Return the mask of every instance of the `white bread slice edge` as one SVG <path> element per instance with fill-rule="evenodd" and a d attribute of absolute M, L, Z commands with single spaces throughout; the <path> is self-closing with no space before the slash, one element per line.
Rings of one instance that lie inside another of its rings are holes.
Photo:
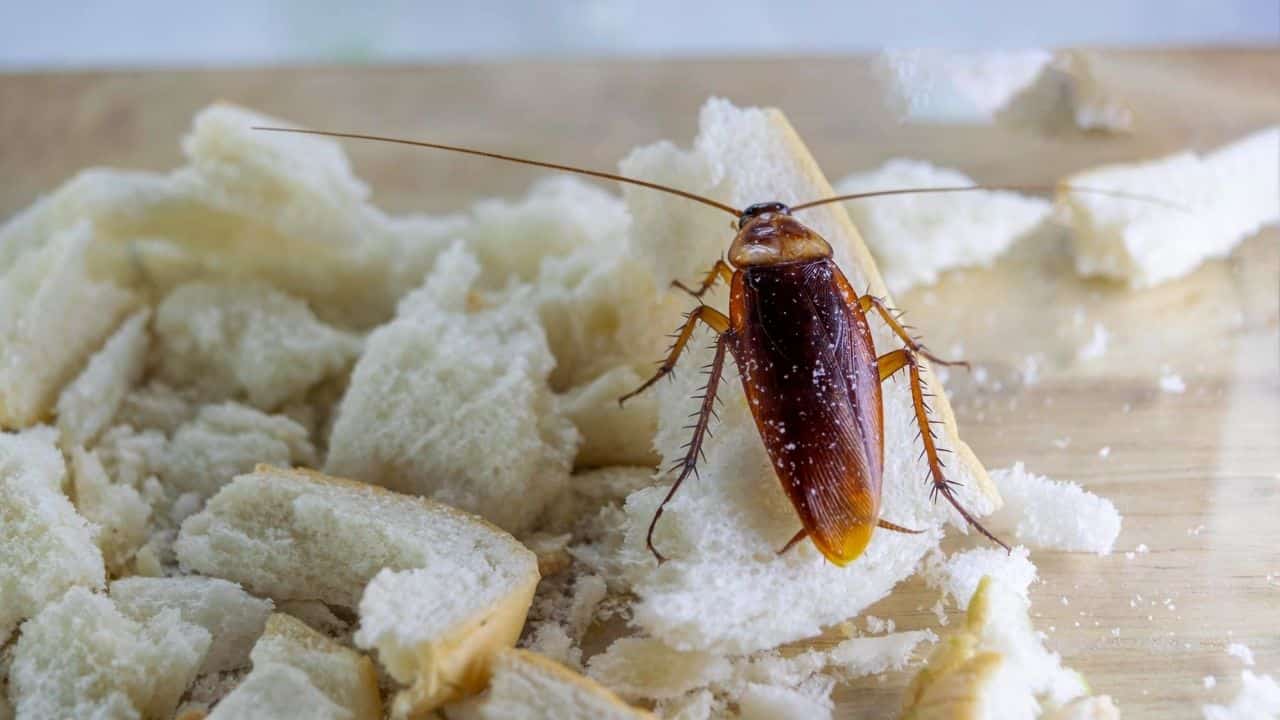
<path fill-rule="evenodd" d="M 914 571 L 920 559 L 937 541 L 938 530 L 921 536 L 877 532 L 866 553 L 848 568 L 835 568 L 805 542 L 781 558 L 775 553 L 801 526 L 767 459 L 731 362 L 718 393 L 723 405 L 698 476 L 686 482 L 667 507 L 654 539 L 670 560 L 659 569 L 644 545 L 646 528 L 667 487 L 648 488 L 631 495 L 626 504 L 625 542 L 620 563 L 625 581 L 639 596 L 633 623 L 675 649 L 745 654 L 814 635 L 878 600 Z M 689 152 L 664 144 L 638 150 L 622 163 L 623 172 L 705 194 L 738 206 L 772 200 L 795 203 L 835 194 L 793 129 L 777 110 L 737 109 L 725 101 L 713 100 L 703 110 L 700 135 Z M 642 189 L 625 191 L 634 217 L 632 247 L 649 265 L 659 285 L 694 278 L 724 252 L 733 235 L 724 216 L 704 207 Z M 884 518 L 903 525 L 930 531 L 948 520 L 963 527 L 964 523 L 945 501 L 933 503 L 915 439 L 917 428 L 906 382 L 884 383 L 885 439 Z M 670 382 L 659 386 L 660 424 L 655 442 L 667 466 L 683 453 L 687 423 L 704 379 L 696 370 L 709 360 L 706 331 L 700 329 Z M 973 514 L 987 514 L 1000 501 L 981 464 L 957 435 L 954 415 L 935 377 L 926 372 L 926 391 L 935 394 L 933 418 L 941 420 L 939 443 L 955 452 L 947 458 L 947 478 L 959 482 L 958 498 Z M 830 204 L 801 212 L 798 217 L 832 244 L 836 260 L 855 288 L 888 297 L 870 254 L 841 204 Z M 870 320 L 879 353 L 901 346 L 879 322 Z M 726 305 L 723 291 L 707 301 L 722 310 Z"/>
<path fill-rule="evenodd" d="M 500 652 L 494 659 L 493 672 L 488 691 L 478 697 L 445 709 L 449 720 L 651 720 L 656 716 L 649 712 L 630 706 L 608 689 L 589 678 L 574 672 L 554 661 L 528 650 L 511 649 Z"/>
<path fill-rule="evenodd" d="M 234 580 L 255 593 L 278 600 L 317 599 L 340 606 L 359 607 L 361 625 L 354 639 L 359 647 L 377 650 L 380 662 L 397 681 L 412 686 L 396 695 L 391 714 L 399 718 L 424 713 L 444 702 L 484 688 L 491 655 L 517 641 L 539 579 L 536 556 L 508 534 L 477 517 L 427 499 L 397 494 L 382 488 L 306 470 L 259 466 L 253 473 L 237 477 L 213 498 L 202 512 L 185 521 L 176 548 L 181 563 L 202 573 Z"/>

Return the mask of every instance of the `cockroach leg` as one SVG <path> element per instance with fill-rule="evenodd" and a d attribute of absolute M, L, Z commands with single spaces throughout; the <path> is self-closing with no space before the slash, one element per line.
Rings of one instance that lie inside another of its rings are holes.
<path fill-rule="evenodd" d="M 1006 550 L 1011 552 L 1010 547 L 989 531 L 960 504 L 952 489 L 953 481 L 947 480 L 943 472 L 935 435 L 932 429 L 925 400 L 919 362 L 913 353 L 907 350 L 907 365 L 909 372 L 910 386 L 915 415 L 933 483 L 932 495 L 942 494 L 969 524 L 986 537 Z"/>
<path fill-rule="evenodd" d="M 720 333 L 717 339 L 713 358 L 708 368 L 708 378 L 703 393 L 697 419 L 692 428 L 693 434 L 687 446 L 686 455 L 674 466 L 679 469 L 679 474 L 657 509 L 649 525 L 646 537 L 646 545 L 660 565 L 667 559 L 657 551 L 653 544 L 653 533 L 667 503 L 673 496 L 684 480 L 691 474 L 696 474 L 697 461 L 702 452 L 702 444 L 708 434 L 710 421 L 714 414 L 716 398 L 722 374 L 725 356 L 733 336 L 727 329 Z M 692 322 L 686 324 L 686 329 L 691 328 Z"/>
<path fill-rule="evenodd" d="M 877 358 L 877 362 L 879 373 L 879 378 L 881 383 L 891 377 L 909 364 L 910 360 L 910 351 L 905 349 L 898 349 L 885 354 Z"/>
<path fill-rule="evenodd" d="M 688 287 L 678 280 L 672 281 L 672 286 L 682 290 L 694 297 L 699 299 L 713 287 L 718 279 L 727 283 L 731 282 L 733 271 L 732 267 L 722 259 L 719 259 L 704 278 L 696 291 Z"/>
<path fill-rule="evenodd" d="M 721 335 L 728 331 L 730 322 L 728 317 L 708 305 L 700 305 L 686 316 L 686 320 L 678 334 L 677 338 L 665 360 L 661 364 L 658 371 L 648 380 L 635 390 L 619 398 L 619 406 L 623 405 L 627 400 L 641 393 L 672 371 L 686 346 L 698 322 L 704 323 Z"/>
<path fill-rule="evenodd" d="M 879 528 L 895 532 L 907 534 L 921 534 L 925 531 L 910 529 L 896 524 L 880 518 L 877 522 Z"/>
<path fill-rule="evenodd" d="M 782 548 L 777 551 L 777 555 L 781 556 L 786 553 L 796 545 L 807 537 L 808 531 L 803 528 L 795 534 Z"/>
<path fill-rule="evenodd" d="M 934 355 L 910 334 L 884 302 L 880 298 L 867 294 L 858 297 L 859 308 L 865 313 L 873 309 L 879 314 L 886 324 L 900 339 L 908 349 L 927 358 L 937 364 L 947 366 L 959 366 L 969 369 L 971 365 L 966 361 L 950 361 L 942 359 Z"/>

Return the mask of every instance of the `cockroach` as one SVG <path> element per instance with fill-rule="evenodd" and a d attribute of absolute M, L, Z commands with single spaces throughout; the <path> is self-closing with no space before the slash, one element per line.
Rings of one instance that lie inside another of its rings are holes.
<path fill-rule="evenodd" d="M 939 359 L 909 333 L 883 299 L 855 291 L 834 261 L 830 243 L 797 219 L 794 213 L 825 204 L 898 194 L 956 192 L 989 189 L 1090 192 L 1150 200 L 1123 192 L 1074 187 L 970 186 L 883 190 L 830 197 L 789 206 L 780 202 L 763 202 L 741 209 L 681 189 L 616 174 L 449 145 L 355 133 L 258 126 L 262 130 L 386 142 L 455 152 L 611 180 L 674 195 L 732 214 L 737 229 L 726 258 L 717 261 L 696 289 L 673 283 L 699 301 L 676 334 L 676 340 L 655 374 L 637 389 L 618 400 L 621 404 L 672 372 L 699 323 L 717 333 L 710 370 L 685 454 L 672 469 L 677 475 L 649 524 L 645 544 L 660 564 L 666 559 L 653 545 L 653 532 L 666 504 L 696 468 L 711 421 L 727 355 L 733 355 L 756 426 L 777 475 L 804 526 L 778 553 L 784 553 L 807 537 L 830 562 L 843 567 L 861 555 L 876 528 L 905 533 L 920 533 L 880 517 L 884 437 L 881 383 L 905 370 L 934 500 L 941 495 L 979 532 L 1008 551 L 1008 546 L 985 528 L 958 500 L 944 469 L 923 382 L 924 358 L 942 365 L 968 365 Z M 868 322 L 872 313 L 886 324 L 903 346 L 878 355 Z M 728 315 L 701 302 L 701 298 L 720 280 L 731 287 Z"/>

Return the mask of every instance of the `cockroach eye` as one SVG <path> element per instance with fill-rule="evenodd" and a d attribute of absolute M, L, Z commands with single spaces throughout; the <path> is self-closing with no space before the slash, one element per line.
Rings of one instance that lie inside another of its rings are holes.
<path fill-rule="evenodd" d="M 790 208 L 783 203 L 775 201 L 774 202 L 756 203 L 746 208 L 741 215 L 738 222 L 738 228 L 741 229 L 752 218 L 765 213 L 773 213 L 786 215 L 790 215 Z"/>

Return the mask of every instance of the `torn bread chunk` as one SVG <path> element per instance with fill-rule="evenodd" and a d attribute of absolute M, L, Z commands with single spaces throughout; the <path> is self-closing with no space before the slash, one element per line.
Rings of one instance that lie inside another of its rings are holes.
<path fill-rule="evenodd" d="M 935 283 L 941 271 L 959 267 L 989 266 L 1017 240 L 1033 231 L 1051 214 L 1051 202 L 1006 191 L 977 191 L 960 193 L 911 195 L 854 200 L 845 203 L 849 215 L 877 261 L 889 290 L 899 294 L 915 286 Z M 971 178 L 958 171 L 911 159 L 893 159 L 873 171 L 852 174 L 834 185 L 840 194 L 902 189 L 940 187 L 966 187 L 976 184 Z"/>
<path fill-rule="evenodd" d="M 46 427 L 18 434 L 0 433 L 0 548 L 4 549 L 0 554 L 0 647 L 22 620 L 32 616 L 73 586 L 101 588 L 105 581 L 103 557 L 93 538 L 93 528 L 76 510 L 63 492 L 66 470 L 62 456 L 55 444 L 56 431 Z"/>
<path fill-rule="evenodd" d="M 265 632 L 253 647 L 251 655 L 255 673 L 260 668 L 274 664 L 286 665 L 303 671 L 311 683 L 336 705 L 348 711 L 354 720 L 382 720 L 383 711 L 377 676 L 373 663 L 368 657 L 326 637 L 290 615 L 275 613 L 266 622 Z"/>
<path fill-rule="evenodd" d="M 305 429 L 290 418 L 279 415 L 269 415 L 247 406 L 230 402 L 203 407 L 193 420 L 179 427 L 167 444 L 157 469 L 166 486 L 177 494 L 194 493 L 202 498 L 210 497 L 235 476 L 250 471 L 259 463 L 275 464 L 283 466 L 316 464 L 316 454 Z"/>
<path fill-rule="evenodd" d="M 125 615 L 139 622 L 148 622 L 162 613 L 176 609 L 183 621 L 205 628 L 210 634 L 212 642 L 199 670 L 199 674 L 239 669 L 248 665 L 250 651 L 261 634 L 272 609 L 272 602 L 254 597 L 232 582 L 216 578 L 185 576 L 186 577 L 152 578 L 133 577 L 114 581 L 108 591 L 117 608 Z"/>
<path fill-rule="evenodd" d="M 158 342 L 155 362 L 158 379 L 176 387 L 193 383 L 207 400 L 245 399 L 254 406 L 269 411 L 305 395 L 306 391 L 329 377 L 346 370 L 359 352 L 359 339 L 320 322 L 303 301 L 259 282 L 199 282 L 183 285 L 173 291 L 158 307 L 155 326 Z"/>
<path fill-rule="evenodd" d="M 1229 706 L 1210 704 L 1202 706 L 1203 720 L 1261 720 L 1280 716 L 1280 685 L 1271 675 L 1257 675 L 1247 669 L 1241 672 L 1241 688 Z"/>
<path fill-rule="evenodd" d="M 208 720 L 246 720 L 252 718 L 270 718 L 274 720 L 357 720 L 351 711 L 336 704 L 312 683 L 305 672 L 287 664 L 271 663 L 256 668 L 230 693 L 219 702 L 208 716 Z"/>
<path fill-rule="evenodd" d="M 965 607 L 976 590 L 981 578 L 988 576 L 1001 578 L 1001 584 L 1024 599 L 1028 599 L 1029 587 L 1037 578 L 1037 567 L 1030 561 L 1028 548 L 1016 545 L 1010 553 L 1000 548 L 982 547 L 956 552 L 945 558 L 939 557 L 926 562 L 923 574 L 928 585 L 944 593 L 957 607 Z"/>
<path fill-rule="evenodd" d="M 631 398 L 624 406 L 618 402 L 619 398 L 640 386 L 646 379 L 629 366 L 618 366 L 586 384 L 573 388 L 558 398 L 561 410 L 577 428 L 582 438 L 574 463 L 576 469 L 623 465 L 648 466 L 656 465 L 660 459 L 650 444 L 657 427 L 657 400 L 652 393 Z"/>
<path fill-rule="evenodd" d="M 492 674 L 488 690 L 483 694 L 448 708 L 448 717 L 463 720 L 642 720 L 655 718 L 651 713 L 628 705 L 612 692 L 590 679 L 580 675 L 551 660 L 529 651 L 510 649 L 501 652 L 494 658 Z"/>
<path fill-rule="evenodd" d="M 175 388 L 163 383 L 151 382 L 129 392 L 123 400 L 114 420 L 116 426 L 128 426 L 137 431 L 156 429 L 169 436 L 183 424 L 191 420 L 200 408 L 198 400 L 192 388 Z"/>
<path fill-rule="evenodd" d="M 68 445 L 88 445 L 111 423 L 127 394 L 141 378 L 144 371 L 150 339 L 147 327 L 151 314 L 148 308 L 135 313 L 125 320 L 100 350 L 91 357 L 88 364 L 78 377 L 62 390 L 56 404 L 57 421 L 64 443 Z"/>
<path fill-rule="evenodd" d="M 47 245 L 22 256 L 0 276 L 0 347 L 4 347 L 4 360 L 0 367 L 0 428 L 23 428 L 39 423 L 52 408 L 63 385 L 71 380 L 120 320 L 135 305 L 135 297 L 124 289 L 91 276 L 85 263 L 85 251 L 94 238 L 94 227 L 83 221 L 54 237 Z"/>
<path fill-rule="evenodd" d="M 998 114 L 1019 92 L 1032 84 L 1051 61 L 1053 55 L 1043 50 L 973 52 L 930 49 L 886 50 L 872 60 L 872 74 L 881 84 L 888 106 L 910 121 L 932 123 L 979 124 L 991 123 Z"/>
<path fill-rule="evenodd" d="M 654 533 L 654 542 L 670 560 L 659 568 L 645 545 L 646 530 L 667 488 L 661 485 L 634 493 L 626 502 L 625 540 L 619 561 L 626 582 L 637 596 L 633 621 L 643 631 L 678 649 L 745 653 L 816 635 L 887 595 L 895 584 L 911 574 L 927 551 L 937 544 L 940 526 L 949 520 L 963 529 L 965 523 L 946 502 L 932 502 L 916 437 L 917 427 L 907 382 L 883 385 L 884 428 L 883 517 L 891 522 L 927 531 L 918 535 L 876 532 L 865 554 L 844 569 L 827 562 L 808 541 L 783 554 L 776 553 L 802 527 L 767 457 L 731 363 L 718 392 L 723 404 L 698 472 L 672 499 Z M 739 109 L 722 100 L 711 100 L 702 111 L 699 137 L 687 152 L 665 143 L 637 150 L 621 164 L 624 174 L 671 184 L 743 207 L 761 201 L 801 202 L 835 194 L 791 127 L 777 110 Z M 625 190 L 633 216 L 633 251 L 646 260 L 660 285 L 695 276 L 722 255 L 732 238 L 724 217 L 696 204 L 637 188 Z M 709 361 L 708 332 L 699 329 L 670 381 L 658 386 L 659 427 L 655 442 L 667 465 L 682 457 L 689 439 L 688 418 L 705 383 L 699 369 Z M 936 378 L 926 372 L 926 392 L 933 392 L 940 444 L 956 454 L 947 463 L 947 478 L 955 483 L 958 501 L 976 516 L 990 512 L 1000 502 L 981 465 L 957 435 L 954 417 Z M 834 258 L 855 288 L 888 297 L 875 264 L 840 204 L 806 209 L 803 221 L 833 245 Z M 873 317 L 870 322 L 878 352 L 887 352 L 901 344 Z M 705 300 L 723 310 L 724 291 Z"/>
<path fill-rule="evenodd" d="M 390 218 L 368 204 L 368 188 L 353 176 L 339 143 L 318 137 L 254 131 L 254 125 L 283 125 L 282 121 L 222 103 L 198 112 L 183 146 L 188 165 L 168 174 L 91 169 L 83 172 L 0 228 L 0 272 L 18 257 L 45 244 L 49 238 L 88 218 L 98 230 L 92 253 L 92 266 L 125 285 L 161 298 L 178 285 L 200 278 L 257 279 L 307 301 L 324 321 L 357 328 L 368 328 L 389 319 L 400 296 L 420 283 L 433 258 L 464 223 L 459 218 Z"/>
<path fill-rule="evenodd" d="M 1012 527 L 1015 539 L 1036 548 L 1067 551 L 1090 552 L 1105 555 L 1111 552 L 1122 525 L 1122 517 L 1111 501 L 1087 491 L 1073 483 L 1054 480 L 1028 472 L 1022 463 L 1016 463 L 1013 467 L 990 472 L 1006 504 L 991 520 L 994 527 Z"/>
<path fill-rule="evenodd" d="M 1240 242 L 1265 226 L 1280 221 L 1280 180 L 1276 171 L 1276 159 L 1280 154 L 1280 126 L 1273 126 L 1204 154 L 1186 152 L 1147 162 L 1100 167 L 1075 174 L 1063 180 L 1066 185 L 1103 189 L 1155 198 L 1157 202 L 1083 193 L 1060 192 L 1058 200 L 1071 227 L 1076 269 L 1081 275 L 1119 278 L 1133 287 L 1147 287 L 1185 275 L 1208 259 L 1227 256 Z"/>
<path fill-rule="evenodd" d="M 659 700 L 678 697 L 693 690 L 729 680 L 733 669 L 729 659 L 720 655 L 697 651 L 679 651 L 653 638 L 624 637 L 614 641 L 605 652 L 594 656 L 588 662 L 588 675 L 628 699 L 642 699 Z"/>
<path fill-rule="evenodd" d="M 985 576 L 969 601 L 964 626 L 937 646 L 906 692 L 902 717 L 906 720 L 924 720 L 928 718 L 975 720 L 1031 720 L 1087 694 L 1087 688 L 1080 674 L 1062 666 L 1060 657 L 1043 646 L 1043 637 L 1031 626 L 1028 601 L 998 581 Z"/>
<path fill-rule="evenodd" d="M 142 623 L 123 615 L 105 595 L 96 594 L 83 587 L 75 587 L 23 625 L 14 653 L 10 676 L 10 694 L 19 717 L 134 717 L 155 718 L 170 717 L 196 674 L 210 644 L 210 634 L 203 628 L 183 621 L 176 610 L 165 611 Z"/>
<path fill-rule="evenodd" d="M 475 295 L 470 291 L 481 270 L 477 262 L 459 243 L 444 254 L 424 286 L 402 300 L 395 320 L 372 333 L 354 370 L 332 433 L 325 472 L 366 481 L 400 492 L 425 496 L 483 516 L 512 533 L 529 529 L 551 500 L 566 488 L 579 435 L 557 408 L 546 380 L 554 362 L 526 287 L 517 287 L 502 298 Z"/>
<path fill-rule="evenodd" d="M 96 453 L 76 446 L 71 452 L 71 469 L 76 509 L 85 518 L 95 525 L 95 541 L 101 552 L 107 573 L 112 576 L 120 576 L 126 573 L 137 552 L 146 542 L 150 533 L 148 524 L 152 511 L 151 505 L 138 490 L 129 484 L 112 482 Z"/>
<path fill-rule="evenodd" d="M 396 696 L 392 712 L 399 717 L 424 712 L 450 699 L 483 688 L 489 659 L 496 650 L 516 643 L 539 579 L 536 557 L 506 533 L 473 516 L 434 502 L 312 472 L 261 467 L 225 486 L 200 513 L 185 520 L 175 549 L 182 564 L 203 574 L 235 580 L 253 592 L 278 600 L 317 599 L 340 607 L 359 608 L 360 626 L 355 638 L 358 647 L 377 650 L 380 662 L 399 683 L 412 686 Z"/>

